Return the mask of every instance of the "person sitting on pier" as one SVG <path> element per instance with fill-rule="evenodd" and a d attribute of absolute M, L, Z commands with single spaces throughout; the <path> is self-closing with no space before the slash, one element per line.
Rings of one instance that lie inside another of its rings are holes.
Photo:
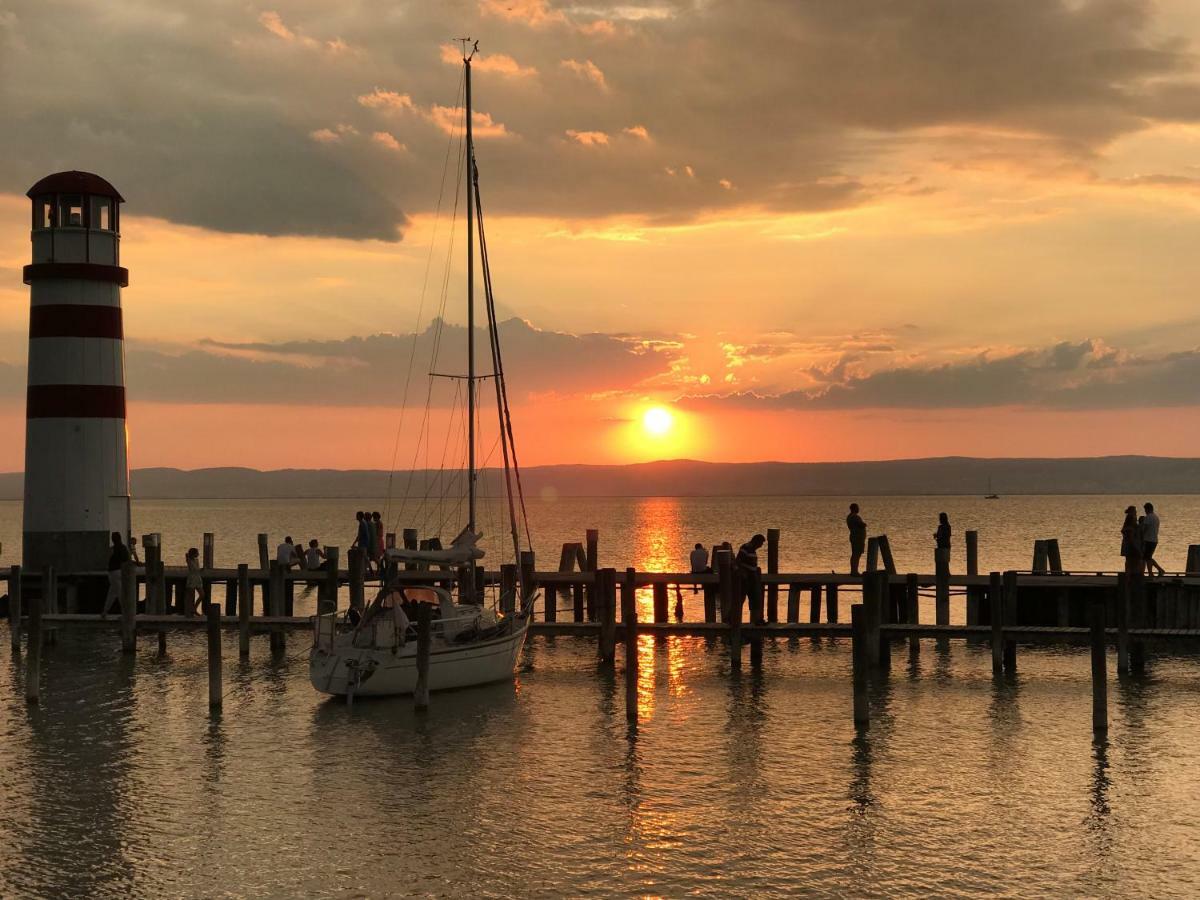
<path fill-rule="evenodd" d="M 859 566 L 861 558 L 864 552 L 867 538 L 867 526 L 859 513 L 859 505 L 855 503 L 850 503 L 849 512 L 846 518 L 851 550 L 850 569 L 850 574 L 859 575 Z"/>
<path fill-rule="evenodd" d="M 708 558 L 708 553 L 704 546 L 700 543 L 696 543 L 690 554 L 690 570 L 691 574 L 711 574 L 712 569 L 709 565 Z M 698 586 L 693 584 L 693 594 L 698 593 Z"/>
<path fill-rule="evenodd" d="M 286 536 L 284 542 L 278 545 L 276 559 L 277 563 L 286 570 L 290 570 L 293 565 L 302 565 L 302 561 L 298 553 L 291 536 Z"/>
<path fill-rule="evenodd" d="M 115 602 L 119 601 L 121 594 L 121 570 L 124 563 L 130 560 L 130 556 L 119 532 L 113 532 L 111 535 L 112 547 L 107 566 L 108 584 L 108 590 L 101 617 L 106 617 Z"/>
<path fill-rule="evenodd" d="M 327 569 L 326 555 L 321 548 L 317 539 L 311 539 L 305 552 L 304 557 L 305 568 L 310 571 L 323 570 Z"/>
<path fill-rule="evenodd" d="M 200 572 L 200 551 L 194 547 L 188 550 L 185 556 L 185 563 L 187 570 L 185 586 L 192 603 L 192 609 L 195 611 L 207 606 L 207 599 L 204 592 L 204 587 Z"/>
<path fill-rule="evenodd" d="M 761 533 L 755 535 L 746 543 L 740 547 L 735 560 L 735 569 L 737 576 L 737 593 L 734 601 L 739 604 L 745 599 L 751 606 L 755 600 L 761 578 L 761 570 L 758 563 L 757 551 L 765 542 L 765 538 Z M 753 621 L 752 624 L 764 624 L 760 621 Z"/>
<path fill-rule="evenodd" d="M 1141 529 L 1142 553 L 1144 561 L 1146 574 L 1151 575 L 1157 574 L 1161 576 L 1166 574 L 1164 569 L 1154 558 L 1159 539 L 1160 520 L 1152 503 L 1146 502 L 1144 506 L 1145 514 L 1141 522 Z"/>

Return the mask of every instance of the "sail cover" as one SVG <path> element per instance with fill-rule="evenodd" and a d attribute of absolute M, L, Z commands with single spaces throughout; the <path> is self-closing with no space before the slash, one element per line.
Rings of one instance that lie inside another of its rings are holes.
<path fill-rule="evenodd" d="M 485 551 L 476 545 L 482 536 L 466 528 L 452 541 L 450 547 L 440 550 L 412 550 L 404 548 L 389 548 L 386 553 L 388 559 L 403 562 L 422 562 L 443 565 L 462 565 L 485 557 Z"/>

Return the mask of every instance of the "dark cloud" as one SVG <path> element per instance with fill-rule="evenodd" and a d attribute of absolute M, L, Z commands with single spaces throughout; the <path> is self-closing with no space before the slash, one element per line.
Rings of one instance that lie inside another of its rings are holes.
<path fill-rule="evenodd" d="M 1041 141 L 1067 160 L 1088 160 L 1105 142 L 1158 120 L 1196 121 L 1200 112 L 1194 55 L 1181 39 L 1160 35 L 1151 0 L 841 0 L 557 3 L 456 0 L 435 4 L 293 2 L 248 4 L 241 0 L 185 0 L 170 4 L 101 0 L 9 0 L 0 19 L 0 104 L 7 140 L 0 162 L 0 189 L 18 193 L 51 168 L 98 169 L 123 190 L 133 210 L 219 230 L 395 239 L 411 213 L 432 209 L 447 147 L 444 109 L 455 102 L 456 71 L 442 60 L 446 37 L 468 29 L 484 35 L 483 50 L 497 55 L 478 73 L 476 104 L 505 135 L 480 141 L 485 197 L 493 211 L 557 216 L 637 214 L 665 222 L 746 202 L 789 211 L 850 207 L 883 192 L 931 190 L 905 173 L 871 174 L 889 142 L 932 127 L 1005 129 Z M 357 102 L 378 90 L 396 98 L 391 104 Z M 994 153 L 1018 153 L 1022 143 L 1000 141 Z"/>
<path fill-rule="evenodd" d="M 401 405 L 412 359 L 408 405 L 421 407 L 427 398 L 427 373 L 465 374 L 465 327 L 436 324 L 416 335 L 377 335 L 332 341 L 303 341 L 274 344 L 203 341 L 194 351 L 172 355 L 133 343 L 127 348 L 127 381 L 131 397 L 137 400 L 191 403 L 270 403 L 290 405 Z M 510 398 L 516 402 L 541 393 L 586 394 L 627 388 L 668 370 L 672 351 L 602 334 L 574 335 L 537 329 L 516 318 L 502 323 L 500 331 Z M 440 406 L 452 401 L 456 385 L 449 380 L 435 379 L 430 402 Z M 478 373 L 492 371 L 485 333 L 477 336 Z M 486 398 L 491 390 L 489 381 L 480 388 Z"/>
<path fill-rule="evenodd" d="M 1017 352 L 1009 355 L 980 354 L 968 360 L 931 367 L 918 365 L 888 368 L 861 375 L 849 374 L 844 365 L 824 372 L 826 379 L 838 379 L 815 390 L 763 395 L 748 392 L 685 398 L 682 403 L 698 406 L 712 405 L 782 410 L 891 408 L 912 409 L 953 409 L 1016 405 L 1069 409 L 1112 409 L 1200 405 L 1200 349 L 1157 356 L 1139 356 L 1117 350 L 1094 339 Z"/>

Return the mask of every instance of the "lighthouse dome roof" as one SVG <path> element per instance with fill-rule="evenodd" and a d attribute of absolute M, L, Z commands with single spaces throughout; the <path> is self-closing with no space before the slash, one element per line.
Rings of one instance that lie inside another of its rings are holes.
<path fill-rule="evenodd" d="M 106 179 L 92 173 L 72 170 L 49 175 L 41 179 L 28 190 L 27 196 L 31 198 L 37 195 L 59 193 L 75 193 L 106 196 L 114 198 L 119 202 L 124 202 L 124 198 L 119 193 Z"/>

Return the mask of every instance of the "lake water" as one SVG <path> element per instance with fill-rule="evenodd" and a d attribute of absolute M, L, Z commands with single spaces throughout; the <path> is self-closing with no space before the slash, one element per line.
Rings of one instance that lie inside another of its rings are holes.
<path fill-rule="evenodd" d="M 860 740 L 852 729 L 848 641 L 804 639 L 767 644 L 762 670 L 731 677 L 722 642 L 641 639 L 640 726 L 625 726 L 620 650 L 615 673 L 599 670 L 590 639 L 533 638 L 514 684 L 434 696 L 429 714 L 417 715 L 406 698 L 346 705 L 318 696 L 307 683 L 307 638 L 293 634 L 284 659 L 271 663 L 265 637 L 254 639 L 250 664 L 239 664 L 233 634 L 224 641 L 225 711 L 209 717 L 202 637 L 173 635 L 164 660 L 144 640 L 135 658 L 123 658 L 115 636 L 66 635 L 45 653 L 41 707 L 24 705 L 22 671 L 2 635 L 0 657 L 0 895 L 7 896 L 724 896 L 815 895 L 1195 896 L 1200 887 L 1200 661 L 1178 648 L 1153 648 L 1146 679 L 1110 680 L 1110 733 L 1103 744 L 1092 740 L 1089 661 L 1077 648 L 1021 648 L 1018 675 L 994 683 L 987 647 L 926 642 L 915 665 L 897 651 L 890 677 L 872 688 L 872 730 Z M 844 548 L 843 500 L 765 498 L 750 500 L 601 500 L 535 504 L 531 511 L 538 547 L 556 563 L 554 544 L 600 527 L 602 564 L 679 568 L 689 545 L 781 527 L 784 569 L 832 569 Z M 1033 538 L 1058 536 L 1068 566 L 1112 570 L 1122 508 L 1140 498 L 970 498 L 865 498 L 861 503 L 872 532 L 888 531 L 901 569 L 927 569 L 935 513 L 946 509 L 958 529 L 979 528 L 983 568 L 1027 567 Z M 254 533 L 310 535 L 347 545 L 354 502 L 174 502 L 136 504 L 137 531 L 163 531 L 168 558 L 214 530 L 221 565 L 255 559 Z M 1200 498 L 1162 498 L 1166 564 L 1178 569 L 1200 518 Z M 19 535 L 19 506 L 0 506 L 0 540 L 10 561 Z"/>

